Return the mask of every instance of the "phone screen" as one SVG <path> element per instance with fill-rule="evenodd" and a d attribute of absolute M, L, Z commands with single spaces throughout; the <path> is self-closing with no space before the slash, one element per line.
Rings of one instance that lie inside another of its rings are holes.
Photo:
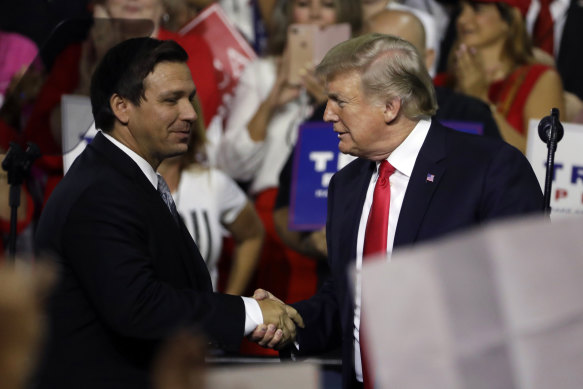
<path fill-rule="evenodd" d="M 293 24 L 288 27 L 288 34 L 289 68 L 288 82 L 293 85 L 297 85 L 301 84 L 300 70 L 308 65 L 313 66 L 318 64 L 333 46 L 350 38 L 351 34 L 350 24 L 345 23 L 327 26 L 322 28 L 316 25 L 308 24 Z"/>
<path fill-rule="evenodd" d="M 302 25 L 298 24 L 294 24 L 289 27 L 288 32 L 289 68 L 288 83 L 295 85 L 301 84 L 301 78 L 298 72 L 307 65 L 313 63 L 314 59 L 314 47 L 315 37 L 319 26 L 307 24 Z"/>

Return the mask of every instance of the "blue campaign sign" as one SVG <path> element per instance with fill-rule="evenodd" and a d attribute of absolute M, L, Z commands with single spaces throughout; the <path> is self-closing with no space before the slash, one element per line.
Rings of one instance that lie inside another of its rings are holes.
<path fill-rule="evenodd" d="M 295 230 L 314 230 L 323 227 L 326 221 L 327 205 L 327 195 L 328 185 L 332 175 L 355 158 L 338 152 L 338 138 L 331 123 L 319 122 L 306 122 L 300 126 L 293 164 L 290 206 L 290 215 L 289 228 Z"/>
<path fill-rule="evenodd" d="M 443 125 L 451 128 L 458 131 L 478 135 L 483 135 L 484 130 L 483 129 L 484 125 L 480 122 L 476 122 L 458 121 L 449 120 L 447 121 L 440 121 Z"/>

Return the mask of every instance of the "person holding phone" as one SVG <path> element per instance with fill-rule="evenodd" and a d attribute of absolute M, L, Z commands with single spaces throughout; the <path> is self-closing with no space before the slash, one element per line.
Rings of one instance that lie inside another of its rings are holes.
<path fill-rule="evenodd" d="M 314 76 L 306 69 L 301 85 L 291 85 L 288 81 L 290 54 L 288 50 L 288 27 L 292 24 L 314 24 L 320 27 L 341 23 L 349 23 L 353 34 L 359 32 L 362 22 L 361 3 L 350 0 L 294 0 L 277 2 L 270 30 L 269 56 L 255 60 L 246 67 L 241 77 L 232 102 L 231 111 L 225 125 L 225 132 L 218 152 L 218 165 L 235 179 L 249 184 L 249 194 L 254 198 L 257 211 L 264 224 L 266 234 L 263 252 L 259 264 L 256 278 L 258 285 L 266 286 L 285 301 L 297 301 L 312 294 L 316 287 L 316 265 L 314 261 L 287 249 L 277 235 L 272 218 L 273 208 L 277 192 L 279 173 L 296 140 L 298 124 L 311 115 L 314 106 L 325 101 L 323 88 Z"/>

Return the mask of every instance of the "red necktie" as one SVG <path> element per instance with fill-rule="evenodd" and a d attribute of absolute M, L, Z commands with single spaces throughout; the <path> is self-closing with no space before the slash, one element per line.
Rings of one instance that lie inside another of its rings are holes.
<path fill-rule="evenodd" d="M 369 256 L 375 254 L 386 254 L 387 246 L 388 223 L 390 204 L 390 185 L 389 178 L 395 172 L 395 168 L 385 160 L 381 162 L 379 169 L 379 176 L 376 183 L 373 196 L 373 200 L 367 223 L 363 252 L 363 261 Z M 363 311 L 361 304 L 360 326 L 359 331 L 361 358 L 364 389 L 374 388 L 374 380 L 373 367 L 368 361 L 367 354 L 365 348 L 365 332 L 363 329 Z"/>
<path fill-rule="evenodd" d="M 554 55 L 553 47 L 554 45 L 554 35 L 553 22 L 550 10 L 550 5 L 553 0 L 540 0 L 541 8 L 537 17 L 534 27 L 533 35 L 534 45 L 542 49 L 551 55 Z"/>
<path fill-rule="evenodd" d="M 372 254 L 386 253 L 387 245 L 388 223 L 390 200 L 390 186 L 389 179 L 396 169 L 385 160 L 381 162 L 379 169 L 379 176 L 374 189 L 373 200 L 366 227 L 363 255 L 363 259 Z"/>

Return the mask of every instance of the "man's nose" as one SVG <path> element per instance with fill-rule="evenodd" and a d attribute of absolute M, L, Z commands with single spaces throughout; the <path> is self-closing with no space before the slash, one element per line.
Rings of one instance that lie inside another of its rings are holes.
<path fill-rule="evenodd" d="M 184 120 L 188 121 L 193 122 L 198 118 L 198 115 L 194 107 L 193 103 L 189 100 L 188 99 L 182 104 L 181 109 L 181 119 Z"/>
<path fill-rule="evenodd" d="M 332 108 L 331 105 L 330 100 L 328 100 L 324 113 L 323 117 L 324 121 L 329 122 L 334 122 L 338 120 L 338 116 L 334 113 Z"/>

